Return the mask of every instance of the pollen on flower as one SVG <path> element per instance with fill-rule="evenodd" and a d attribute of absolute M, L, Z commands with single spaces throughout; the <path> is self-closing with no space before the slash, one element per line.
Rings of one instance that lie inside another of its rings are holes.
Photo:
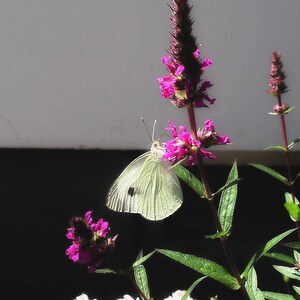
<path fill-rule="evenodd" d="M 85 213 L 84 218 L 80 217 L 73 217 L 71 221 L 71 227 L 67 228 L 67 232 L 66 237 L 72 241 L 71 245 L 66 251 L 66 255 L 72 260 L 82 265 L 87 265 L 89 272 L 94 272 L 99 265 L 103 263 L 107 255 L 114 249 L 116 237 L 110 237 L 110 233 L 111 231 L 108 222 L 104 221 L 103 219 L 99 219 L 95 224 L 91 217 L 92 210 Z"/>

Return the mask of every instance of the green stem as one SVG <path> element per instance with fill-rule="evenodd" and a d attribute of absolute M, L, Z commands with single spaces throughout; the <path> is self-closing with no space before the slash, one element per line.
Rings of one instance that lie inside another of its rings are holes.
<path fill-rule="evenodd" d="M 199 166 L 200 175 L 205 189 L 206 197 L 208 201 L 209 207 L 213 217 L 217 232 L 222 232 L 223 230 L 217 211 L 214 199 L 213 198 L 208 179 L 206 172 L 205 166 L 202 157 L 198 155 L 197 159 L 196 159 Z M 230 248 L 228 239 L 225 235 L 224 237 L 220 238 L 222 247 L 226 257 L 228 263 L 234 276 L 238 282 L 241 288 L 242 294 L 243 292 L 244 299 L 249 300 L 249 296 L 242 279 L 240 273 L 236 264 Z M 197 138 L 197 129 L 194 111 L 194 108 L 188 106 L 188 113 L 192 134 L 195 139 Z"/>
<path fill-rule="evenodd" d="M 283 139 L 285 151 L 285 159 L 287 170 L 288 175 L 288 179 L 291 191 L 292 199 L 293 203 L 295 203 L 295 195 L 294 184 L 292 178 L 292 174 L 290 158 L 289 150 L 288 145 L 288 140 L 286 127 L 285 122 L 285 117 L 283 113 L 279 113 L 280 117 L 282 132 Z M 296 229 L 297 227 L 297 232 L 299 240 L 300 240 L 300 223 L 299 221 L 295 221 Z M 279 106 L 283 106 L 282 105 L 281 95 L 279 94 L 278 93 L 277 98 Z"/>

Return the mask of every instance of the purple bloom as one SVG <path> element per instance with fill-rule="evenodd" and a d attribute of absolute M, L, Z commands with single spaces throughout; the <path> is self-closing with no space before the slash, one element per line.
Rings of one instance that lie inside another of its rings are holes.
<path fill-rule="evenodd" d="M 276 51 L 272 53 L 272 62 L 270 70 L 270 77 L 269 84 L 270 90 L 269 88 L 269 93 L 274 96 L 278 96 L 286 92 L 287 92 L 287 87 L 285 83 L 285 78 L 286 78 L 285 74 L 282 69 L 283 65 L 281 59 L 281 55 L 279 51 Z"/>
<path fill-rule="evenodd" d="M 215 155 L 211 152 L 205 149 L 213 145 L 224 145 L 230 143 L 230 139 L 224 135 L 219 135 L 215 132 L 214 125 L 212 120 L 206 120 L 203 128 L 198 130 L 196 139 L 194 138 L 190 132 L 188 132 L 185 126 L 178 126 L 178 131 L 173 121 L 169 121 L 170 127 L 167 127 L 166 130 L 170 131 L 173 138 L 165 143 L 164 144 L 165 149 L 164 158 L 166 160 L 168 160 L 173 163 L 176 161 L 185 160 L 185 164 L 190 165 L 194 165 L 197 155 L 205 157 L 209 159 L 215 159 Z"/>
<path fill-rule="evenodd" d="M 87 211 L 84 218 L 80 217 L 73 217 L 71 221 L 71 227 L 67 228 L 67 232 L 66 237 L 72 241 L 72 245 L 66 250 L 66 255 L 68 255 L 70 259 L 82 265 L 87 265 L 89 272 L 93 272 L 96 270 L 97 266 L 101 264 L 107 255 L 108 253 L 112 251 L 115 245 L 115 241 L 116 237 L 112 238 L 109 236 L 110 232 L 109 224 L 102 219 L 95 223 L 94 224 L 91 215 L 92 211 Z"/>

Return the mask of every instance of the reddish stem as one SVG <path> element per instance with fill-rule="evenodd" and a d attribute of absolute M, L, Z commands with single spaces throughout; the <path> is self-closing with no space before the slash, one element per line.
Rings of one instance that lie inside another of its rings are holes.
<path fill-rule="evenodd" d="M 283 113 L 279 113 L 281 122 L 282 133 L 285 151 L 285 158 L 288 176 L 288 181 L 290 186 L 292 198 L 293 203 L 295 203 L 295 197 L 294 184 L 292 178 L 292 174 L 290 158 L 289 152 L 288 141 L 287 132 L 285 122 L 285 117 Z M 297 232 L 299 240 L 300 240 L 300 223 L 299 221 L 295 221 L 296 229 L 297 227 Z M 278 93 L 277 98 L 279 106 L 283 106 L 282 105 L 281 95 L 279 94 Z"/>
<path fill-rule="evenodd" d="M 202 156 L 198 155 L 196 161 L 199 166 L 200 175 L 205 189 L 206 197 L 207 198 L 210 210 L 214 219 L 215 224 L 217 232 L 222 232 L 223 230 L 217 211 L 213 196 L 211 191 Z M 242 279 L 239 271 L 232 254 L 229 244 L 228 238 L 225 236 L 220 238 L 222 247 L 226 257 L 228 263 L 234 276 L 238 282 L 240 286 L 245 299 L 250 300 L 249 296 Z M 188 107 L 188 113 L 190 124 L 191 129 L 194 140 L 197 138 L 197 129 L 194 111 L 194 107 Z"/>

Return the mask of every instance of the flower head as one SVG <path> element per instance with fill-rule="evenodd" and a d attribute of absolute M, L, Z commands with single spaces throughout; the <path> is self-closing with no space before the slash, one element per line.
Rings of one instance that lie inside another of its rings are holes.
<path fill-rule="evenodd" d="M 71 221 L 71 227 L 67 228 L 67 233 L 66 235 L 68 239 L 72 240 L 72 244 L 66 251 L 66 253 L 73 262 L 77 262 L 82 265 L 87 265 L 89 272 L 94 272 L 97 266 L 101 264 L 108 253 L 114 249 L 116 237 L 113 238 L 109 236 L 110 232 L 110 228 L 108 223 L 101 219 L 94 224 L 91 215 L 92 211 L 87 211 L 84 218 L 80 217 L 73 217 Z"/>
<path fill-rule="evenodd" d="M 283 105 L 276 104 L 273 108 L 274 109 L 272 109 L 274 113 L 279 115 L 282 114 L 286 113 L 290 108 L 286 103 L 281 104 Z"/>
<path fill-rule="evenodd" d="M 182 290 L 178 290 L 174 292 L 173 291 L 172 295 L 167 298 L 163 299 L 166 300 L 181 300 L 186 292 L 187 291 Z M 192 298 L 188 296 L 187 299 L 188 300 L 193 300 Z"/>
<path fill-rule="evenodd" d="M 196 139 L 192 134 L 188 132 L 185 126 L 179 126 L 177 130 L 175 124 L 171 121 L 169 121 L 170 127 L 167 127 L 166 130 L 170 131 L 173 138 L 165 143 L 164 142 L 165 151 L 164 155 L 164 159 L 173 162 L 177 161 L 184 160 L 187 165 L 194 165 L 197 155 L 199 155 L 211 159 L 216 159 L 215 155 L 211 152 L 205 149 L 213 145 L 224 145 L 230 143 L 230 139 L 224 135 L 219 135 L 215 132 L 214 125 L 212 120 L 206 120 L 203 128 L 198 130 Z"/>
<path fill-rule="evenodd" d="M 187 0 L 173 0 L 173 4 L 170 8 L 172 13 L 171 21 L 173 29 L 172 34 L 172 39 L 170 43 L 169 51 L 170 55 L 162 58 L 162 62 L 166 67 L 169 73 L 169 75 L 157 79 L 159 83 L 162 97 L 170 99 L 173 104 L 178 107 L 206 107 L 207 103 L 212 104 L 214 103 L 215 99 L 210 98 L 207 93 L 207 89 L 212 86 L 212 82 L 202 80 L 201 76 L 204 70 L 212 64 L 212 60 L 208 58 L 201 60 L 200 57 L 200 49 L 192 32 L 192 27 L 193 21 L 190 16 L 191 7 L 189 5 Z"/>
<path fill-rule="evenodd" d="M 272 62 L 270 72 L 270 77 L 269 84 L 270 90 L 269 88 L 269 93 L 274 96 L 278 96 L 286 92 L 287 92 L 287 87 L 285 83 L 285 78 L 286 78 L 285 74 L 282 69 L 283 65 L 281 59 L 281 55 L 279 51 L 276 51 L 272 53 Z"/>

